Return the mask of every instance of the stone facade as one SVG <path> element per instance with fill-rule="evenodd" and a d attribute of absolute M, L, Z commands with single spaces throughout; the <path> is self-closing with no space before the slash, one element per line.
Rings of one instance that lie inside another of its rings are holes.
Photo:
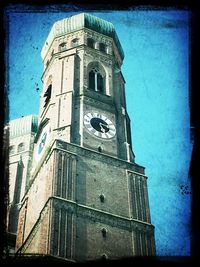
<path fill-rule="evenodd" d="M 34 137 L 37 130 L 37 117 L 32 115 L 24 117 L 10 121 L 9 126 L 9 197 L 8 210 L 7 227 L 9 235 L 16 236 L 18 221 L 18 216 L 21 205 L 21 202 L 27 189 L 28 189 L 30 180 L 31 172 L 30 174 L 32 161 L 34 143 Z M 9 244 L 10 247 L 14 248 L 15 244 Z"/>
<path fill-rule="evenodd" d="M 132 148 L 130 121 L 126 108 L 125 93 L 125 82 L 120 69 L 123 59 L 123 52 L 114 28 L 112 24 L 87 14 L 80 14 L 65 20 L 56 22 L 53 27 L 42 50 L 42 56 L 44 64 L 44 71 L 42 77 L 44 87 L 41 97 L 38 129 L 34 141 L 34 146 L 28 190 L 21 199 L 16 246 L 17 255 L 33 254 L 48 255 L 77 262 L 103 258 L 116 259 L 134 256 L 151 256 L 155 254 L 154 228 L 151 223 L 147 187 L 147 178 L 144 172 L 144 168 L 135 163 L 135 157 Z"/>
<path fill-rule="evenodd" d="M 56 138 L 69 142 L 97 149 L 102 146 L 105 153 L 107 152 L 124 159 L 132 160 L 134 156 L 129 148 L 129 144 L 131 144 L 131 139 L 126 132 L 130 132 L 130 124 L 128 115 L 126 111 L 125 95 L 124 86 L 125 82 L 121 73 L 116 71 L 123 64 L 113 39 L 88 29 L 83 29 L 65 35 L 61 37 L 54 39 L 44 59 L 44 64 L 45 68 L 42 78 L 44 85 L 44 90 L 42 94 L 40 109 L 39 123 L 46 118 L 51 118 L 50 122 L 52 133 L 52 141 Z M 92 142 L 90 141 L 92 137 L 89 137 L 87 132 L 83 126 L 83 116 L 88 112 L 98 112 L 112 119 L 120 132 L 117 137 L 104 144 L 98 140 L 93 138 Z M 94 94 L 89 87 L 89 80 L 88 76 L 89 70 L 94 67 L 101 69 L 105 76 L 105 90 L 104 94 L 98 93 Z M 52 86 L 51 101 L 47 107 L 44 107 L 46 97 L 45 93 L 50 83 Z M 95 49 L 87 46 L 87 38 L 92 38 L 95 43 Z M 99 43 L 104 42 L 107 48 L 106 53 L 102 53 L 99 49 Z M 78 43 L 75 48 L 71 45 L 74 39 L 78 39 Z M 59 48 L 61 44 L 66 44 L 65 48 L 60 52 Z M 119 142 L 116 138 L 120 139 Z"/>
<path fill-rule="evenodd" d="M 19 225 L 19 230 L 17 240 L 17 247 L 21 253 L 29 253 L 50 254 L 58 257 L 62 257 L 77 261 L 81 261 L 99 259 L 104 256 L 114 259 L 138 255 L 144 256 L 148 255 L 151 256 L 155 254 L 154 233 L 154 229 L 150 221 L 149 208 L 146 187 L 146 179 L 143 168 L 134 164 L 123 161 L 113 157 L 102 155 L 101 153 L 63 142 L 58 140 L 54 142 L 47 159 L 43 163 L 34 180 L 25 200 L 20 216 L 22 220 Z M 27 225 L 24 232 L 23 229 L 25 224 Z"/>
<path fill-rule="evenodd" d="M 15 244 L 18 222 L 19 211 L 21 207 L 21 202 L 29 186 L 31 174 L 32 156 L 33 158 L 34 137 L 37 130 L 37 116 L 30 115 L 25 117 L 10 121 L 8 126 L 9 136 L 9 176 L 8 189 L 9 193 L 8 196 L 7 219 L 8 245 L 10 253 L 14 253 L 15 249 Z"/>

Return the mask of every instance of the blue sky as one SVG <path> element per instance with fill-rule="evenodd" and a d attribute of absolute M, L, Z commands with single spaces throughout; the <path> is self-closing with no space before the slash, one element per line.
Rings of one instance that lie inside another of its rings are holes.
<path fill-rule="evenodd" d="M 148 186 L 152 223 L 155 227 L 155 231 L 157 254 L 163 256 L 177 256 L 190 255 L 191 228 L 190 224 L 191 208 L 191 197 L 190 180 L 188 176 L 192 147 L 190 142 L 189 83 L 189 72 L 190 32 L 189 25 L 190 15 L 189 11 L 173 10 L 147 11 L 112 11 L 91 12 L 92 14 L 109 21 L 113 23 L 124 51 L 125 57 L 122 70 L 126 83 L 126 92 L 127 108 L 131 121 L 133 149 L 136 156 L 136 162 L 145 167 L 148 178 Z M 80 12 L 53 12 L 49 9 L 44 12 L 22 12 L 16 10 L 8 12 L 6 27 L 7 37 L 7 87 L 9 91 L 10 111 L 10 120 L 23 116 L 38 113 L 40 94 L 42 87 L 41 79 L 43 68 L 40 52 L 54 22 Z M 38 86 L 40 91 L 35 91 Z"/>

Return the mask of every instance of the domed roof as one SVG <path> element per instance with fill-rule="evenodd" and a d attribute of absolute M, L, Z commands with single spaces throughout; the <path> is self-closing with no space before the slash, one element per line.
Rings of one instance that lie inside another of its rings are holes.
<path fill-rule="evenodd" d="M 123 60 L 124 56 L 124 53 L 113 25 L 113 24 L 109 22 L 92 15 L 87 13 L 80 13 L 80 14 L 72 16 L 68 18 L 55 22 L 48 36 L 44 46 L 43 46 L 41 54 L 43 59 L 44 58 L 51 44 L 55 38 L 66 34 L 75 31 L 79 30 L 83 28 L 88 28 L 108 36 L 114 39 L 116 45 L 119 51 L 120 55 Z"/>
<path fill-rule="evenodd" d="M 35 115 L 30 115 L 23 117 L 13 120 L 12 119 L 9 123 L 9 134 L 10 138 L 14 138 L 20 136 L 27 135 L 25 134 L 35 133 L 37 132 L 38 124 L 38 117 Z"/>

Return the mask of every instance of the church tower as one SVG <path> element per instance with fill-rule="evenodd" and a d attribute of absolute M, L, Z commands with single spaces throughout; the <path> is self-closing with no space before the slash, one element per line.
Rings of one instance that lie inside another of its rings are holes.
<path fill-rule="evenodd" d="M 19 218 L 16 248 L 18 253 L 30 253 L 54 256 L 77 262 L 103 258 L 116 259 L 133 256 L 151 256 L 155 254 L 154 228 L 151 223 L 147 189 L 147 178 L 144 173 L 144 167 L 136 164 L 131 142 L 130 120 L 127 113 L 125 97 L 125 81 L 120 69 L 124 58 L 124 53 L 114 28 L 111 23 L 88 14 L 83 13 L 58 21 L 53 25 L 42 50 L 42 57 L 44 65 L 44 71 L 42 76 L 43 86 L 43 91 L 41 95 L 38 130 L 35 139 L 30 186 L 22 201 Z"/>

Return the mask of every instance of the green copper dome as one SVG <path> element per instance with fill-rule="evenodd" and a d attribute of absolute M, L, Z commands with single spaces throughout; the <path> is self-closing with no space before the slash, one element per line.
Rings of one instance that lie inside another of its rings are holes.
<path fill-rule="evenodd" d="M 41 56 L 42 54 L 42 58 L 44 58 L 51 44 L 55 38 L 69 33 L 75 31 L 79 30 L 83 28 L 87 28 L 93 30 L 110 37 L 113 38 L 118 49 L 121 57 L 123 60 L 124 56 L 124 53 L 113 25 L 113 24 L 90 14 L 84 13 L 80 13 L 82 14 L 75 15 L 71 17 L 55 22 L 48 36 L 45 44 L 42 49 Z"/>
<path fill-rule="evenodd" d="M 35 133 L 37 132 L 38 124 L 38 117 L 35 115 L 30 115 L 23 117 L 13 120 L 12 119 L 9 123 L 9 132 L 10 138 L 14 138 L 20 136 L 27 135 L 25 134 Z"/>

